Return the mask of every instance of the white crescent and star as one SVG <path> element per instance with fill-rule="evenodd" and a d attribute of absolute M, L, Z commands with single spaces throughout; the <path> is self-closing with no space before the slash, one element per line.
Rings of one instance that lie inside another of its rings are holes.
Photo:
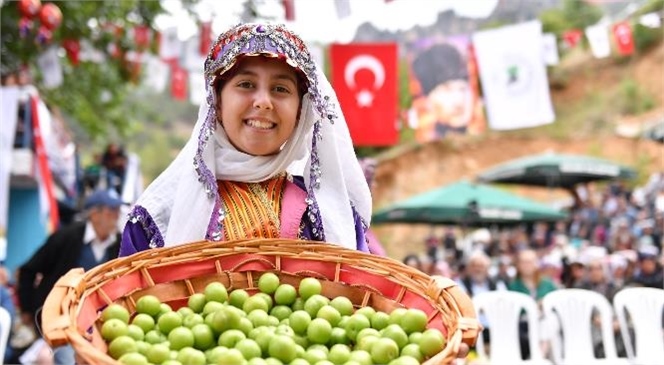
<path fill-rule="evenodd" d="M 350 90 L 355 89 L 355 74 L 362 69 L 368 69 L 374 76 L 373 90 L 378 90 L 383 86 L 385 79 L 385 70 L 381 62 L 374 56 L 366 54 L 360 54 L 350 59 L 344 70 L 344 75 L 345 81 Z M 374 96 L 371 90 L 363 87 L 356 95 L 356 101 L 359 107 L 368 107 L 372 106 Z"/>

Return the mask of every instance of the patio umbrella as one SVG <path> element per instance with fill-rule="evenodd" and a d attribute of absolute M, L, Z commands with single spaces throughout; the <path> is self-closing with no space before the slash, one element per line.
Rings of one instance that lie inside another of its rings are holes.
<path fill-rule="evenodd" d="M 372 218 L 372 224 L 387 223 L 418 223 L 441 224 L 459 224 L 471 226 L 485 226 L 495 224 L 514 224 L 537 221 L 554 221 L 566 218 L 566 214 L 540 203 L 489 186 L 462 181 L 418 195 L 378 211 Z"/>
<path fill-rule="evenodd" d="M 589 156 L 564 154 L 546 153 L 512 160 L 496 166 L 478 175 L 478 182 L 486 182 L 505 183 L 551 187 L 571 188 L 580 183 L 603 180 L 610 180 L 615 178 L 630 179 L 636 176 L 635 170 L 611 161 Z"/>

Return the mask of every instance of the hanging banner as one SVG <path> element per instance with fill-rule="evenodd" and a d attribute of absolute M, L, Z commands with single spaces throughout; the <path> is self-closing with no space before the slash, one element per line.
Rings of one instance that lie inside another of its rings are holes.
<path fill-rule="evenodd" d="M 591 49 L 591 51 L 596 58 L 605 58 L 609 56 L 611 52 L 611 49 L 609 35 L 609 30 L 605 24 L 598 24 L 593 26 L 588 27 L 585 32 Z"/>
<path fill-rule="evenodd" d="M 524 23 L 475 33 L 473 37 L 490 127 L 497 130 L 505 130 L 539 126 L 553 122 L 555 118 L 550 96 L 547 75 L 542 55 L 542 25 L 538 20 Z"/>
<path fill-rule="evenodd" d="M 282 4 L 284 8 L 285 18 L 285 20 L 290 21 L 294 21 L 295 19 L 295 13 L 294 0 L 282 0 Z"/>
<path fill-rule="evenodd" d="M 42 85 L 48 89 L 53 89 L 59 87 L 63 82 L 63 73 L 61 64 L 57 52 L 57 47 L 50 47 L 38 57 L 37 63 L 41 72 L 43 79 Z"/>
<path fill-rule="evenodd" d="M 134 41 L 136 45 L 139 50 L 144 50 L 148 48 L 151 42 L 150 37 L 150 28 L 145 25 L 136 25 L 133 29 Z"/>
<path fill-rule="evenodd" d="M 569 30 L 564 32 L 563 35 L 563 39 L 567 48 L 574 48 L 580 41 L 582 39 L 583 33 L 582 31 L 577 29 L 572 29 L 574 30 Z"/>
<path fill-rule="evenodd" d="M 351 11 L 350 0 L 335 0 L 334 4 L 335 4 L 337 16 L 340 20 L 341 19 L 348 17 L 351 13 Z"/>
<path fill-rule="evenodd" d="M 189 82 L 189 98 L 191 103 L 198 106 L 205 102 L 206 95 L 205 84 L 205 79 L 200 71 L 196 71 L 192 72 L 189 72 L 188 80 Z"/>
<path fill-rule="evenodd" d="M 170 72 L 170 66 L 157 57 L 148 54 L 144 59 L 145 67 L 144 66 L 145 74 L 143 81 L 145 85 L 156 93 L 160 93 L 164 91 L 167 85 L 168 79 Z"/>
<path fill-rule="evenodd" d="M 54 190 L 54 184 L 50 167 L 49 166 L 48 157 L 42 136 L 42 128 L 40 125 L 40 116 L 39 101 L 38 96 L 34 95 L 30 97 L 30 107 L 32 114 L 32 122 L 35 153 L 38 165 L 38 169 L 40 182 L 40 189 L 42 198 L 42 211 L 48 213 L 48 231 L 51 232 L 57 229 L 59 225 L 59 212 Z"/>
<path fill-rule="evenodd" d="M 543 57 L 545 64 L 551 66 L 559 64 L 559 56 L 556 36 L 552 33 L 547 33 L 542 35 L 543 47 Z"/>
<path fill-rule="evenodd" d="M 639 19 L 639 24 L 649 28 L 658 28 L 662 26 L 662 19 L 658 13 L 654 12 L 642 15 Z"/>
<path fill-rule="evenodd" d="M 182 46 L 177 34 L 177 27 L 172 27 L 167 29 L 160 33 L 159 56 L 162 60 L 169 60 L 178 58 L 180 55 Z"/>
<path fill-rule="evenodd" d="M 631 26 L 628 21 L 624 21 L 613 25 L 613 32 L 617 47 L 618 51 L 621 55 L 626 56 L 631 55 L 634 51 L 634 43 L 632 31 Z"/>
<path fill-rule="evenodd" d="M 187 71 L 181 68 L 177 67 L 171 70 L 171 93 L 173 98 L 177 100 L 187 100 Z"/>
<path fill-rule="evenodd" d="M 330 49 L 330 55 L 332 75 L 332 82 L 348 125 L 354 146 L 389 146 L 398 143 L 398 133 L 396 128 L 397 110 L 397 44 L 331 44 Z"/>
<path fill-rule="evenodd" d="M 470 37 L 465 35 L 449 37 L 442 41 L 425 38 L 416 42 L 409 54 L 411 74 L 410 87 L 413 98 L 412 106 L 408 114 L 409 125 L 416 129 L 416 139 L 421 143 L 444 138 L 453 134 L 477 134 L 485 129 L 486 123 L 479 94 L 477 64 L 472 50 Z"/>
<path fill-rule="evenodd" d="M 201 30 L 199 36 L 199 52 L 200 56 L 206 57 L 210 49 L 212 41 L 212 22 L 203 22 L 201 25 Z"/>
<path fill-rule="evenodd" d="M 322 47 L 316 44 L 310 44 L 309 46 L 309 50 L 312 58 L 316 63 L 317 65 L 323 69 L 325 69 L 325 58 L 324 51 Z"/>
<path fill-rule="evenodd" d="M 203 35 L 197 36 L 193 36 L 183 43 L 182 67 L 188 71 L 198 71 L 203 72 L 205 59 L 207 54 L 201 56 L 200 49 L 200 44 L 201 42 L 200 37 Z"/>

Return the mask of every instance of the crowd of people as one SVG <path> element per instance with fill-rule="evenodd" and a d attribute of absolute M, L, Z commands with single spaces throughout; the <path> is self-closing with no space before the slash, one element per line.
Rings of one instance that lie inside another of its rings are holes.
<path fill-rule="evenodd" d="M 662 243 L 664 243 L 664 172 L 653 173 L 645 185 L 630 190 L 621 182 L 582 185 L 576 188 L 576 203 L 570 209 L 568 220 L 552 224 L 538 223 L 528 227 L 521 226 L 497 230 L 479 229 L 464 238 L 455 236 L 455 229 L 446 228 L 442 235 L 432 235 L 426 241 L 426 257 L 414 254 L 407 255 L 402 261 L 427 273 L 452 277 L 471 296 L 487 291 L 498 290 L 510 290 L 528 294 L 539 302 L 547 293 L 564 288 L 578 288 L 592 290 L 602 294 L 611 302 L 615 294 L 623 288 L 634 286 L 664 288 Z M 602 357 L 601 336 L 595 331 L 595 354 Z M 625 356 L 621 335 L 616 331 L 616 339 L 619 355 Z M 526 331 L 522 331 L 522 356 L 528 356 Z M 484 330 L 485 342 L 490 342 L 490 323 L 483 323 L 488 330 Z"/>

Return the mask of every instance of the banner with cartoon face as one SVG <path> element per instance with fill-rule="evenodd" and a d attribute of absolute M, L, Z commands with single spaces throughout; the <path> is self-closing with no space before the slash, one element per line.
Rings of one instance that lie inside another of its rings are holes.
<path fill-rule="evenodd" d="M 416 129 L 416 137 L 418 141 L 423 142 L 445 138 L 453 134 L 476 134 L 484 131 L 486 124 L 479 94 L 477 69 L 469 36 L 455 36 L 442 39 L 421 39 L 413 44 L 407 54 L 410 67 L 410 90 L 413 96 L 413 100 L 408 117 L 410 126 Z"/>

